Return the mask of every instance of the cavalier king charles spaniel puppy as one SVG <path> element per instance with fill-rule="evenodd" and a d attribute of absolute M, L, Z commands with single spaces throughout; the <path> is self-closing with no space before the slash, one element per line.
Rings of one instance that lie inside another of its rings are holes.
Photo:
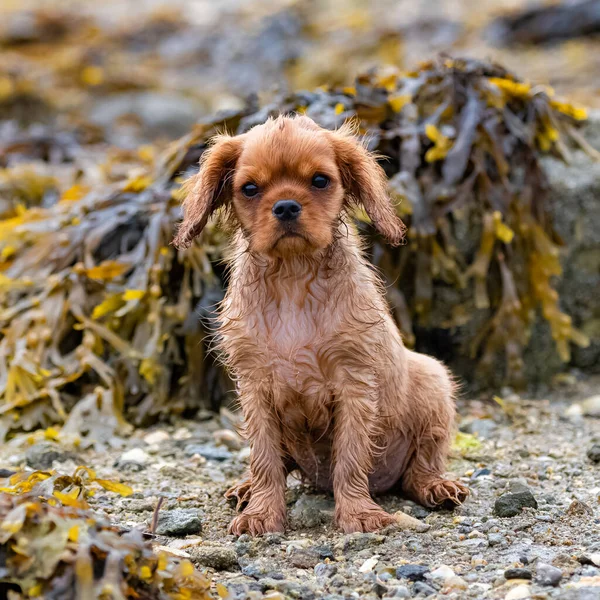
<path fill-rule="evenodd" d="M 249 476 L 228 492 L 243 510 L 229 525 L 234 535 L 283 531 L 286 523 L 286 480 L 288 472 L 299 470 L 305 480 L 322 489 L 334 491 L 336 523 L 343 532 L 369 532 L 396 522 L 371 497 L 394 488 L 427 507 L 463 502 L 468 488 L 445 476 L 445 465 L 455 417 L 455 386 L 447 369 L 435 359 L 406 349 L 387 305 L 381 281 L 365 258 L 357 231 L 349 215 L 353 206 L 362 206 L 378 231 L 392 244 L 401 243 L 405 229 L 388 196 L 385 173 L 347 125 L 333 132 L 322 128 L 306 116 L 280 116 L 237 136 L 220 135 L 202 156 L 200 172 L 185 182 L 184 218 L 173 243 L 184 249 L 201 233 L 211 214 L 220 208 L 232 230 L 229 286 L 219 310 L 218 345 L 235 380 L 251 450 Z"/>

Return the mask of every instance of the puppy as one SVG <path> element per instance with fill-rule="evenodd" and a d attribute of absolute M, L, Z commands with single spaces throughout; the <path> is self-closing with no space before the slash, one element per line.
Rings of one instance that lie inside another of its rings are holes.
<path fill-rule="evenodd" d="M 362 206 L 379 232 L 392 244 L 400 244 L 405 230 L 387 195 L 385 173 L 346 127 L 336 131 L 324 130 L 306 116 L 281 116 L 236 137 L 218 136 L 202 157 L 200 172 L 186 182 L 184 217 L 173 244 L 182 249 L 189 246 L 215 210 L 222 208 L 234 232 L 230 262 L 230 283 L 220 310 L 218 341 L 235 379 L 251 449 L 249 477 L 227 493 L 245 507 L 229 526 L 233 534 L 283 531 L 286 523 L 286 475 L 297 468 L 315 487 L 334 491 L 335 521 L 344 532 L 374 531 L 394 522 L 394 517 L 379 507 L 370 495 L 400 486 L 405 494 L 427 507 L 464 501 L 468 492 L 462 484 L 444 477 L 446 457 L 455 415 L 453 382 L 445 367 L 432 358 L 406 349 L 385 301 L 382 284 L 366 260 L 355 228 L 347 213 L 352 204 Z"/>

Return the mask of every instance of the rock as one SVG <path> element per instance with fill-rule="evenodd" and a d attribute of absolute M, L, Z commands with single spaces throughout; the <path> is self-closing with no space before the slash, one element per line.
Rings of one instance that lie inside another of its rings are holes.
<path fill-rule="evenodd" d="M 214 446 L 213 444 L 190 444 L 185 447 L 184 452 L 185 456 L 192 456 L 197 454 L 208 460 L 211 460 L 220 462 L 231 459 L 233 455 L 228 449 Z"/>
<path fill-rule="evenodd" d="M 389 588 L 387 592 L 384 596 L 384 598 L 411 598 L 410 590 L 405 586 L 402 585 Z"/>
<path fill-rule="evenodd" d="M 413 587 L 413 591 L 414 595 L 420 595 L 428 597 L 437 593 L 434 588 L 421 581 L 417 581 Z"/>
<path fill-rule="evenodd" d="M 162 430 L 156 430 L 149 433 L 143 437 L 144 442 L 149 445 L 160 444 L 165 442 L 170 439 L 170 435 L 166 431 Z"/>
<path fill-rule="evenodd" d="M 463 578 L 456 576 L 450 578 L 445 581 L 443 590 L 445 594 L 449 594 L 456 591 L 460 591 L 468 589 L 469 585 Z"/>
<path fill-rule="evenodd" d="M 28 447 L 25 456 L 26 464 L 33 469 L 43 471 L 52 469 L 54 461 L 61 463 L 70 460 L 77 460 L 77 456 L 70 452 L 65 451 L 57 444 L 49 442 L 40 442 Z"/>
<path fill-rule="evenodd" d="M 510 491 L 500 496 L 496 501 L 494 507 L 494 513 L 500 517 L 512 517 L 517 515 L 526 507 L 537 509 L 538 505 L 534 496 L 530 490 L 524 486 L 520 485 L 512 485 Z"/>
<path fill-rule="evenodd" d="M 202 529 L 201 513 L 196 509 L 173 509 L 175 510 L 163 511 L 160 512 L 156 532 L 157 535 L 174 536 L 182 536 L 200 533 Z"/>
<path fill-rule="evenodd" d="M 239 435 L 235 432 L 231 430 L 227 429 L 221 429 L 213 433 L 213 438 L 217 444 L 226 446 L 230 450 L 235 451 L 239 451 L 242 446 L 242 441 Z"/>
<path fill-rule="evenodd" d="M 529 585 L 525 584 L 521 584 L 516 586 L 509 591 L 505 597 L 505 600 L 521 600 L 526 599 L 531 597 L 531 589 Z"/>
<path fill-rule="evenodd" d="M 118 465 L 121 465 L 125 463 L 136 463 L 142 465 L 147 465 L 150 461 L 150 457 L 143 449 L 139 448 L 132 448 L 121 455 L 118 460 Z"/>
<path fill-rule="evenodd" d="M 575 151 L 567 164 L 553 158 L 544 158 L 542 162 L 550 183 L 549 195 L 547 205 L 557 231 L 566 244 L 561 251 L 563 274 L 557 283 L 561 307 L 573 320 L 577 327 L 589 337 L 591 343 L 586 349 L 573 345 L 570 365 L 597 373 L 600 362 L 600 327 L 597 311 L 597 291 L 600 287 L 600 212 L 598 208 L 598 199 L 600 192 L 600 164 L 592 160 L 582 152 Z M 547 336 L 547 351 L 542 345 L 546 342 L 533 333 L 530 356 L 536 363 L 540 377 L 546 379 L 550 371 L 562 370 L 560 363 L 548 355 L 548 349 L 556 355 L 550 335 Z M 591 114 L 585 130 L 598 130 L 599 114 Z M 600 400 L 597 408 L 600 415 Z M 593 143 L 599 143 L 597 137 Z"/>
<path fill-rule="evenodd" d="M 289 561 L 294 567 L 304 569 L 312 569 L 319 563 L 320 559 L 319 553 L 314 549 L 292 548 L 292 549 L 289 555 Z"/>
<path fill-rule="evenodd" d="M 497 424 L 490 418 L 482 419 L 475 418 L 461 424 L 460 431 L 476 436 L 481 439 L 489 439 L 497 428 Z"/>
<path fill-rule="evenodd" d="M 406 530 L 412 530 L 421 533 L 428 531 L 431 527 L 430 525 L 419 520 L 401 511 L 397 511 L 394 515 L 400 528 Z"/>
<path fill-rule="evenodd" d="M 407 579 L 410 581 L 420 581 L 425 578 L 425 574 L 429 572 L 429 567 L 422 565 L 407 564 L 397 567 L 396 572 L 396 577 L 399 579 Z"/>
<path fill-rule="evenodd" d="M 290 518 L 293 525 L 296 529 L 314 528 L 324 524 L 331 520 L 333 516 L 334 504 L 332 500 L 328 498 L 320 498 L 314 495 L 307 494 L 303 494 L 296 502 L 290 512 Z"/>
<path fill-rule="evenodd" d="M 318 563 L 314 568 L 314 572 L 316 577 L 329 578 L 336 574 L 338 570 L 337 565 L 332 563 Z"/>
<path fill-rule="evenodd" d="M 374 533 L 352 533 L 344 536 L 335 544 L 335 549 L 340 550 L 345 554 L 351 551 L 359 551 L 369 547 L 380 545 L 385 541 L 386 537 L 380 534 Z"/>
<path fill-rule="evenodd" d="M 446 565 L 442 565 L 433 571 L 428 575 L 428 579 L 434 580 L 445 581 L 455 576 L 453 569 Z"/>
<path fill-rule="evenodd" d="M 192 562 L 201 566 L 211 568 L 217 571 L 229 571 L 238 567 L 238 561 L 236 552 L 231 548 L 220 546 L 196 546 L 189 550 Z"/>
<path fill-rule="evenodd" d="M 499 533 L 491 533 L 489 534 L 488 535 L 488 542 L 490 546 L 495 546 L 500 544 L 504 542 L 505 541 L 505 537 L 503 534 Z"/>
<path fill-rule="evenodd" d="M 600 444 L 596 443 L 591 446 L 587 452 L 587 455 L 590 460 L 595 463 L 600 463 Z"/>
<path fill-rule="evenodd" d="M 507 580 L 516 579 L 523 579 L 532 580 L 532 573 L 528 569 L 522 568 L 510 568 L 504 571 L 504 576 Z"/>
<path fill-rule="evenodd" d="M 360 573 L 367 573 L 372 572 L 374 568 L 377 564 L 379 560 L 379 557 L 380 556 L 376 555 L 366 560 L 358 569 Z"/>
<path fill-rule="evenodd" d="M 557 586 L 560 582 L 563 576 L 562 571 L 558 568 L 548 564 L 538 562 L 537 565 L 535 582 L 543 586 Z"/>
<path fill-rule="evenodd" d="M 600 417 L 600 395 L 595 395 L 584 400 L 581 404 L 582 411 L 583 415 L 587 416 L 596 417 Z"/>

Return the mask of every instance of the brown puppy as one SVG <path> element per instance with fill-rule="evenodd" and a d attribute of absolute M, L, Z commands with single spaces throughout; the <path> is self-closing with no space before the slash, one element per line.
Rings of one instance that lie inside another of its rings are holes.
<path fill-rule="evenodd" d="M 306 116 L 275 118 L 237 137 L 220 136 L 202 158 L 200 173 L 188 180 L 183 222 L 173 243 L 186 248 L 202 230 L 212 212 L 223 206 L 235 230 L 230 261 L 231 280 L 220 310 L 219 344 L 236 381 L 247 433 L 252 449 L 249 478 L 228 492 L 246 507 L 229 527 L 234 534 L 283 531 L 286 521 L 285 485 L 287 472 L 298 467 L 306 478 L 320 488 L 333 489 L 336 502 L 336 523 L 344 532 L 373 531 L 395 521 L 371 499 L 371 492 L 385 492 L 400 482 L 404 492 L 425 506 L 463 502 L 468 491 L 461 483 L 444 478 L 446 457 L 455 414 L 452 379 L 444 366 L 432 358 L 407 350 L 389 311 L 379 279 L 365 260 L 355 228 L 346 214 L 349 205 L 361 204 L 380 233 L 393 244 L 401 242 L 405 230 L 387 196 L 385 175 L 370 154 L 357 142 L 348 126 L 336 131 L 323 130 Z"/>

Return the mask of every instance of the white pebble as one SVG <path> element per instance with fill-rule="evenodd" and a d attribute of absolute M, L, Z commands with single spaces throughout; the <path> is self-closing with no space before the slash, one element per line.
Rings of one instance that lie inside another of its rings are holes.
<path fill-rule="evenodd" d="M 525 584 L 519 584 L 509 591 L 505 597 L 505 600 L 521 600 L 526 599 L 531 597 L 531 589 L 529 585 Z"/>

